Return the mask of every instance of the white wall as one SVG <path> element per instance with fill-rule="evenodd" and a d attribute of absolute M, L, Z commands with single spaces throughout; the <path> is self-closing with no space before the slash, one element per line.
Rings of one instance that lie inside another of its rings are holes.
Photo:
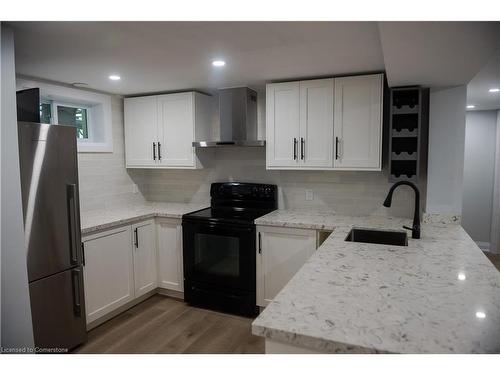
<path fill-rule="evenodd" d="M 17 122 L 15 86 L 14 41 L 12 30 L 2 25 L 1 30 L 1 188 L 1 296 L 1 346 L 7 348 L 33 346 L 33 338 L 27 274 L 26 255 L 24 240 L 18 150 Z"/>
<path fill-rule="evenodd" d="M 430 99 L 429 142 L 426 212 L 434 214 L 461 215 L 462 209 L 462 195 L 465 129 L 466 86 L 453 87 L 431 90 Z"/>
<path fill-rule="evenodd" d="M 494 176 L 495 160 L 497 117 L 497 111 L 468 111 L 466 117 L 465 150 L 464 166 L 462 224 L 463 226 L 475 242 L 480 242 L 481 247 L 489 248 L 493 199 Z"/>
<path fill-rule="evenodd" d="M 494 184 L 493 198 L 491 234 L 490 241 L 490 251 L 500 254 L 500 109 L 497 113 L 497 122 L 496 145 L 496 150 Z"/>

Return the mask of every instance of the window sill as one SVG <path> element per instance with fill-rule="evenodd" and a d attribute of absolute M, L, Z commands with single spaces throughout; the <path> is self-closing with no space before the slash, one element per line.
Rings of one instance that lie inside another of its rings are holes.
<path fill-rule="evenodd" d="M 77 152 L 80 153 L 112 153 L 113 151 L 113 143 L 91 142 L 81 141 L 77 141 Z"/>

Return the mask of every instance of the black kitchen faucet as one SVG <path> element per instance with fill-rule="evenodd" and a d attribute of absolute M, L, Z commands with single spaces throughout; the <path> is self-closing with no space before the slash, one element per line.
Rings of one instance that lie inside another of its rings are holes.
<path fill-rule="evenodd" d="M 416 239 L 420 239 L 421 232 L 420 231 L 420 211 L 419 207 L 420 199 L 420 195 L 419 191 L 417 187 L 414 183 L 407 181 L 399 181 L 394 184 L 390 189 L 386 198 L 383 204 L 386 208 L 391 206 L 393 193 L 396 188 L 401 185 L 406 185 L 411 187 L 415 191 L 414 218 L 412 228 L 405 226 L 403 226 L 405 229 L 412 230 L 412 238 Z"/>

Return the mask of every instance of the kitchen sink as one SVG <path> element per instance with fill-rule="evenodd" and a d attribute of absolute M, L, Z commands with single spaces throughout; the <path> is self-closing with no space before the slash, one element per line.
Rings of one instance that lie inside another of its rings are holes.
<path fill-rule="evenodd" d="M 390 245 L 399 246 L 408 246 L 408 242 L 407 233 L 402 231 L 389 231 L 373 229 L 359 228 L 352 228 L 344 241 L 367 243 Z"/>

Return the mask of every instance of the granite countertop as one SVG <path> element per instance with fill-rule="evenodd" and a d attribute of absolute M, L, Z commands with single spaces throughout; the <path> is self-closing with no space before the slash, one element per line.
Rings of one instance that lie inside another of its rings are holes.
<path fill-rule="evenodd" d="M 302 210 L 278 210 L 256 220 L 256 224 L 319 229 L 335 230 L 285 287 L 252 324 L 252 333 L 270 339 L 323 352 L 358 353 L 388 352 L 393 353 L 500 353 L 500 274 L 459 224 L 434 223 L 422 224 L 422 238 L 418 240 L 409 239 L 407 247 L 344 242 L 346 235 L 353 226 L 401 230 L 402 224 L 411 225 L 411 220 L 389 218 L 380 216 L 364 217 L 352 217 L 340 216 L 333 213 Z"/>
<path fill-rule="evenodd" d="M 90 233 L 122 225 L 136 221 L 156 217 L 181 218 L 184 214 L 208 207 L 210 204 L 184 203 L 145 202 L 142 204 L 138 204 L 127 206 L 121 206 L 99 210 L 81 211 L 81 230 L 83 236 Z"/>

